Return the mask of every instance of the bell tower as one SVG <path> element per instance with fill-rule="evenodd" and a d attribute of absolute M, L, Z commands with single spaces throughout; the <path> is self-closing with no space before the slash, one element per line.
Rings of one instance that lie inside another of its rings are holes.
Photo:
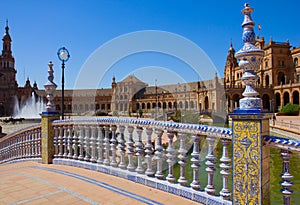
<path fill-rule="evenodd" d="M 13 114 L 14 105 L 15 101 L 15 97 L 17 94 L 18 85 L 16 79 L 16 75 L 17 71 L 15 69 L 15 60 L 12 54 L 11 43 L 12 41 L 10 36 L 9 31 L 8 21 L 6 21 L 5 33 L 2 39 L 3 43 L 2 53 L 0 57 L 0 116 L 9 116 Z"/>

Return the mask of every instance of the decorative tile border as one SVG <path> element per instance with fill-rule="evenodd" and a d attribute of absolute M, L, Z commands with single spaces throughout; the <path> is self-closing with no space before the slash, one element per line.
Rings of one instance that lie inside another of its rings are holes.
<path fill-rule="evenodd" d="M 17 159 L 6 162 L 0 164 L 0 166 L 3 165 L 11 164 L 20 162 L 31 161 L 35 161 L 39 163 L 41 163 L 42 159 L 40 158 L 24 158 L 20 159 Z"/>
<path fill-rule="evenodd" d="M 78 167 L 96 171 L 111 175 L 118 177 L 153 188 L 166 192 L 197 202 L 204 204 L 211 205 L 211 204 L 218 205 L 232 205 L 232 202 L 230 201 L 223 200 L 221 197 L 209 195 L 202 191 L 196 191 L 189 187 L 183 187 L 179 184 L 175 183 L 170 183 L 164 180 L 161 180 L 132 172 L 113 167 L 106 167 L 105 165 L 75 160 L 69 159 L 57 158 L 53 160 L 53 164 L 58 164 Z"/>
<path fill-rule="evenodd" d="M 62 170 L 51 168 L 35 166 L 30 166 L 30 168 L 33 168 L 51 172 L 64 175 L 93 184 L 100 187 L 116 193 L 130 198 L 143 203 L 150 205 L 164 205 L 161 203 L 151 199 L 128 191 L 111 185 L 88 177 L 85 177 L 85 176 L 73 173 Z"/>
<path fill-rule="evenodd" d="M 300 152 L 300 142 L 299 140 L 295 140 L 284 138 L 279 137 L 275 136 L 264 136 L 264 140 L 268 145 L 276 147 L 287 150 L 291 151 L 295 151 Z"/>
<path fill-rule="evenodd" d="M 232 133 L 232 129 L 230 128 L 219 127 L 211 126 L 196 124 L 181 123 L 161 121 L 149 120 L 142 119 L 124 118 L 84 118 L 80 119 L 75 119 L 57 120 L 53 121 L 53 125 L 70 124 L 95 124 L 93 125 L 100 124 L 106 124 L 113 125 L 111 124 L 120 125 L 127 125 L 145 127 L 151 127 L 161 129 L 167 129 L 175 131 L 179 131 L 183 132 L 200 134 L 220 137 L 223 138 L 231 139 Z"/>

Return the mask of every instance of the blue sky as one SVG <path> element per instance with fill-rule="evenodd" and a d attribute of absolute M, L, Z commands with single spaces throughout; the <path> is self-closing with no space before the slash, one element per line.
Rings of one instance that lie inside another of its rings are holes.
<path fill-rule="evenodd" d="M 4 30 L 6 18 L 9 22 L 10 32 L 13 42 L 13 54 L 16 60 L 17 78 L 19 86 L 23 86 L 28 76 L 32 82 L 36 80 L 40 89 L 47 80 L 47 65 L 50 60 L 54 62 L 55 81 L 60 89 L 61 79 L 61 66 L 56 54 L 58 49 L 64 45 L 69 51 L 71 56 L 65 67 L 65 88 L 72 89 L 84 64 L 96 50 L 119 36 L 138 31 L 149 30 L 166 31 L 181 36 L 199 46 L 211 60 L 222 77 L 227 53 L 231 38 L 236 51 L 242 46 L 241 36 L 242 32 L 241 24 L 243 20 L 242 12 L 244 1 L 194 1 L 188 0 L 184 1 L 154 0 L 150 1 L 142 0 L 119 1 L 115 0 L 67 0 L 61 1 L 11 0 L 1 2 L 0 28 Z M 159 78 L 157 83 L 177 83 L 178 79 L 167 78 L 165 74 L 159 72 L 154 68 L 164 68 L 177 74 L 185 81 L 197 81 L 199 78 L 186 63 L 177 58 L 164 54 L 152 52 L 145 52 L 131 55 L 116 62 L 99 83 L 99 87 L 109 87 L 113 74 L 118 82 L 131 72 L 151 85 L 155 82 L 155 78 Z M 252 15 L 254 21 L 262 26 L 262 30 L 258 31 L 256 26 L 256 34 L 264 37 L 268 43 L 271 35 L 273 40 L 283 42 L 289 39 L 292 46 L 300 47 L 300 30 L 298 14 L 300 1 L 267 1 L 248 1 L 255 10 Z M 150 76 L 151 69 L 159 76 Z M 90 75 L 99 75 L 97 69 Z M 145 72 L 139 72 L 142 68 L 147 68 Z M 101 67 L 101 61 L 95 67 Z M 163 78 L 170 80 L 163 82 Z M 205 72 L 205 68 L 201 71 Z"/>

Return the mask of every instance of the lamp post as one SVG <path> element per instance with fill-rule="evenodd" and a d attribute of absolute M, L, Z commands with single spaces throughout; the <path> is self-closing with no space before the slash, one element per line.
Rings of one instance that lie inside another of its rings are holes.
<path fill-rule="evenodd" d="M 63 47 L 59 49 L 57 53 L 59 60 L 62 61 L 62 109 L 61 107 L 62 113 L 62 120 L 64 120 L 64 74 L 65 62 L 67 62 L 69 60 L 70 56 L 69 51 L 64 47 Z"/>
<path fill-rule="evenodd" d="M 184 85 L 184 109 L 186 112 L 186 85 Z"/>
<path fill-rule="evenodd" d="M 163 117 L 163 121 L 165 121 L 165 116 L 164 103 L 165 103 L 164 99 L 165 95 L 165 91 L 162 91 L 162 105 Z"/>

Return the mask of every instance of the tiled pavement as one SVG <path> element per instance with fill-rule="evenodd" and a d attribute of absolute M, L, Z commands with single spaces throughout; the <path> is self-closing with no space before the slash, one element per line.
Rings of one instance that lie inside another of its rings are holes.
<path fill-rule="evenodd" d="M 142 185 L 123 179 L 101 173 L 80 168 L 61 165 L 46 165 L 30 161 L 25 162 L 20 162 L 12 164 L 0 165 L 0 204 L 65 204 L 70 204 L 74 205 L 85 204 L 111 204 L 116 205 L 120 204 L 124 205 L 128 204 L 132 205 L 139 204 L 178 204 L 182 205 L 189 204 L 199 204 L 189 200 L 158 190 Z"/>

